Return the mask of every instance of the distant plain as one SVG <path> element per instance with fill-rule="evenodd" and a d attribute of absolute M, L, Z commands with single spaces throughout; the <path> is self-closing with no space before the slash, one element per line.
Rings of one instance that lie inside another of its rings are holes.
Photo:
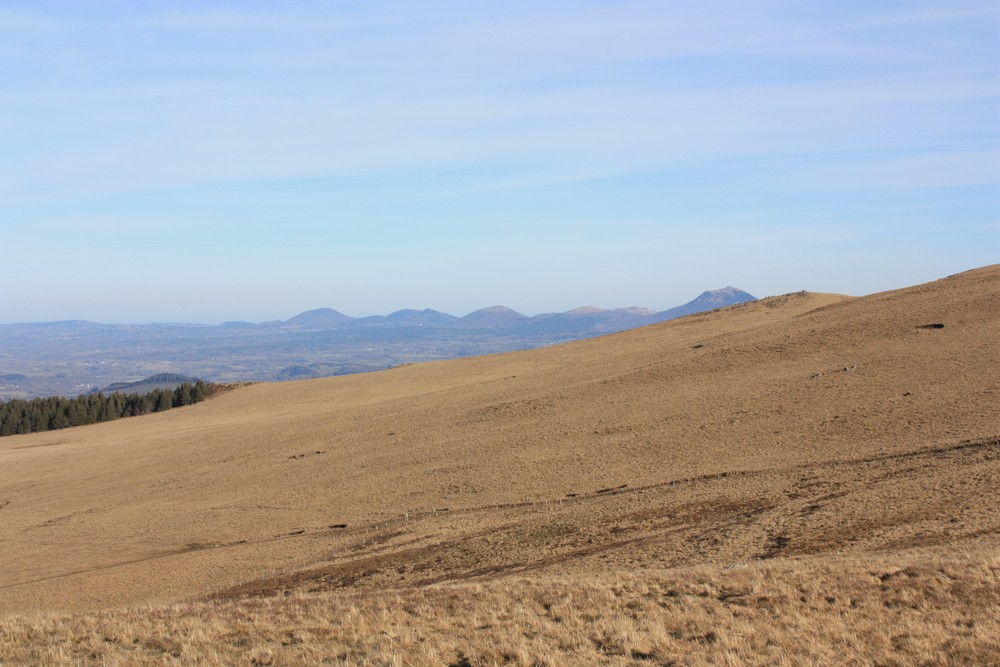
<path fill-rule="evenodd" d="M 155 323 L 149 324 L 111 324 L 77 321 L 0 324 L 0 400 L 61 395 L 71 397 L 166 373 L 186 375 L 217 383 L 298 380 L 380 370 L 403 364 L 536 348 L 616 332 L 751 300 L 755 297 L 733 287 L 707 291 L 688 303 L 662 311 L 634 307 L 607 309 L 584 307 L 565 312 L 527 316 L 502 306 L 487 307 L 459 317 L 429 309 L 404 309 L 385 316 L 351 317 L 329 308 L 312 309 L 283 321 L 258 323 L 228 322 L 219 325 Z"/>

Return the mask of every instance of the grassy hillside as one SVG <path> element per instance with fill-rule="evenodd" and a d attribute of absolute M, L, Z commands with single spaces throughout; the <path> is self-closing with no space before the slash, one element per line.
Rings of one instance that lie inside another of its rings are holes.
<path fill-rule="evenodd" d="M 858 298 L 806 293 L 775 297 L 598 339 L 519 353 L 410 366 L 367 375 L 245 387 L 184 411 L 0 441 L 0 504 L 6 565 L 0 575 L 0 660 L 188 660 L 211 653 L 218 660 L 311 664 L 317 656 L 344 662 L 494 664 L 662 663 L 758 659 L 763 664 L 856 658 L 858 665 L 878 661 L 975 662 L 997 655 L 997 569 L 1000 486 L 1000 267 L 993 266 L 912 288 Z M 176 640 L 160 626 L 186 628 Z"/>

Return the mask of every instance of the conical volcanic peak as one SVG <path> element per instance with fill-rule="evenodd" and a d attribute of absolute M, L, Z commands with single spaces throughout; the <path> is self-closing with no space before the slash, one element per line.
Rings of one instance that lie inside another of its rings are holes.
<path fill-rule="evenodd" d="M 657 321 L 664 321 L 695 313 L 713 310 L 746 302 L 755 301 L 756 297 L 742 290 L 731 286 L 720 289 L 706 291 L 693 300 L 685 304 L 658 313 L 653 317 Z"/>
<path fill-rule="evenodd" d="M 524 315 L 514 310 L 502 305 L 498 305 L 480 309 L 460 318 L 460 322 L 465 325 L 483 326 L 487 327 L 500 326 L 517 322 L 526 321 L 528 318 Z"/>
<path fill-rule="evenodd" d="M 323 328 L 340 326 L 355 319 L 331 308 L 321 308 L 307 311 L 306 311 L 286 321 L 285 324 L 314 328 Z"/>

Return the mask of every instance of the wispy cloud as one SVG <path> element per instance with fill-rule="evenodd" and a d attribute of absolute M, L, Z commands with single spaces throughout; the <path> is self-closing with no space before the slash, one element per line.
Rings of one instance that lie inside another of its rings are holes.
<path fill-rule="evenodd" d="M 528 224 L 542 242 L 555 242 L 583 219 L 620 231 L 622 248 L 666 238 L 684 228 L 725 229 L 742 224 L 752 238 L 804 219 L 891 226 L 899 224 L 898 197 L 912 197 L 934 219 L 949 215 L 973 216 L 972 226 L 995 219 L 996 200 L 985 193 L 999 188 L 1000 10 L 993 2 L 856 4 L 598 2 L 510 3 L 324 3 L 302 0 L 285 4 L 171 3 L 169 8 L 132 3 L 9 3 L 0 13 L 0 49 L 5 79 L 0 96 L 0 221 L 11 229 L 64 229 L 67 248 L 89 236 L 115 246 L 110 230 L 139 220 L 118 255 L 140 247 L 147 266 L 168 257 L 155 251 L 155 229 L 172 226 L 211 249 L 247 231 L 241 252 L 258 259 L 271 249 L 312 234 L 319 246 L 339 242 L 367 248 L 390 239 L 450 239 L 493 245 Z M 558 270 L 583 277 L 567 258 Z"/>

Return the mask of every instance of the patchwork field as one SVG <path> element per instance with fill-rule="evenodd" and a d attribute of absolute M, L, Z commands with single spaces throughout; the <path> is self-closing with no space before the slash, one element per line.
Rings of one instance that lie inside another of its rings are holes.
<path fill-rule="evenodd" d="M 202 404 L 141 418 L 0 440 L 0 663 L 513 664 L 988 664 L 1000 658 L 1000 269 L 994 265 L 911 288 L 856 298 L 802 291 L 596 339 L 524 352 L 407 366 L 365 375 L 244 387 Z"/>

